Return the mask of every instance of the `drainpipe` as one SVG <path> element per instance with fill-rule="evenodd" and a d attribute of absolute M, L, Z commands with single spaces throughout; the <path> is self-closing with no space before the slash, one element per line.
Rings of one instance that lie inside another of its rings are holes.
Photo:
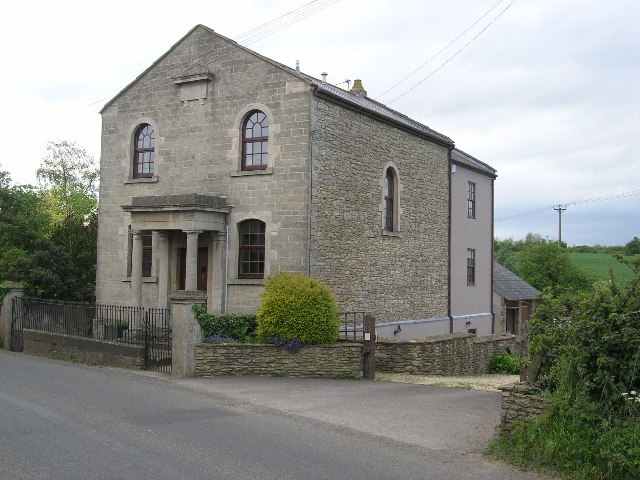
<path fill-rule="evenodd" d="M 228 294 L 228 262 L 229 240 L 229 230 L 228 219 L 229 213 L 225 217 L 225 255 L 224 264 L 223 287 L 223 304 L 222 308 L 223 314 L 227 314 Z"/>
<path fill-rule="evenodd" d="M 453 333 L 454 327 L 454 322 L 452 314 L 451 302 L 452 296 L 452 282 L 451 278 L 452 268 L 452 193 L 452 154 L 451 156 L 452 149 L 448 148 L 448 186 L 449 190 L 448 194 L 448 291 L 447 312 L 450 323 L 450 333 Z"/>

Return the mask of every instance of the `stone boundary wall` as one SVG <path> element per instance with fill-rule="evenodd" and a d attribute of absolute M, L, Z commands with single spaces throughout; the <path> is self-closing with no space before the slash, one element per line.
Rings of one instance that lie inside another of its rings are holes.
<path fill-rule="evenodd" d="M 541 413 L 544 408 L 544 399 L 539 390 L 532 386 L 521 383 L 517 383 L 500 387 L 502 392 L 501 405 L 501 418 L 500 429 L 505 432 L 510 432 L 515 424 L 518 422 L 530 420 L 535 416 Z"/>
<path fill-rule="evenodd" d="M 339 342 L 331 345 L 318 345 L 304 346 L 297 352 L 293 353 L 275 345 L 259 344 L 210 344 L 204 343 L 196 345 L 195 362 L 195 374 L 202 376 L 243 375 L 297 377 L 322 378 L 362 378 L 363 362 L 362 343 Z"/>
<path fill-rule="evenodd" d="M 143 347 L 104 342 L 91 339 L 75 337 L 65 335 L 42 332 L 24 329 L 24 353 L 67 361 L 124 368 L 142 368 L 144 351 Z"/>
<path fill-rule="evenodd" d="M 421 339 L 411 340 L 377 339 L 376 348 L 376 370 L 381 372 L 394 373 L 402 373 L 422 375 L 464 375 L 489 373 L 491 358 L 495 355 L 508 350 L 516 355 L 518 351 L 518 337 L 510 334 L 505 335 L 499 334 L 480 337 L 465 333 L 454 333 Z"/>

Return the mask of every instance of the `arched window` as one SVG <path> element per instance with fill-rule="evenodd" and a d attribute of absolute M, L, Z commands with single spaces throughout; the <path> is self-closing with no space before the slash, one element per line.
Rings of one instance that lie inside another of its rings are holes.
<path fill-rule="evenodd" d="M 395 231 L 395 226 L 397 221 L 396 200 L 396 177 L 393 170 L 390 166 L 385 172 L 384 181 L 384 231 Z"/>
<path fill-rule="evenodd" d="M 248 220 L 239 224 L 239 244 L 238 267 L 238 274 L 239 278 L 264 278 L 265 250 L 265 223 L 259 220 Z"/>
<path fill-rule="evenodd" d="M 134 139 L 134 150 L 133 173 L 134 178 L 152 177 L 154 174 L 154 161 L 155 139 L 155 132 L 153 127 L 148 124 L 142 124 L 136 131 Z"/>
<path fill-rule="evenodd" d="M 261 111 L 256 110 L 249 113 L 243 125 L 242 136 L 242 170 L 251 170 L 266 169 L 268 164 L 268 146 L 269 126 L 268 117 Z"/>

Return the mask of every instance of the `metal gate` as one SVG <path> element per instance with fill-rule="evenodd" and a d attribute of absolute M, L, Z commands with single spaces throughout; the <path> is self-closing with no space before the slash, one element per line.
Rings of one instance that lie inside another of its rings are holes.
<path fill-rule="evenodd" d="M 24 348 L 24 338 L 23 334 L 24 326 L 24 311 L 23 304 L 20 297 L 12 299 L 12 319 L 10 337 L 10 351 L 22 352 Z"/>
<path fill-rule="evenodd" d="M 172 362 L 172 332 L 170 322 L 170 312 L 166 309 L 158 309 L 150 308 L 145 310 L 144 325 L 144 368 L 154 370 L 165 372 L 171 372 Z"/>

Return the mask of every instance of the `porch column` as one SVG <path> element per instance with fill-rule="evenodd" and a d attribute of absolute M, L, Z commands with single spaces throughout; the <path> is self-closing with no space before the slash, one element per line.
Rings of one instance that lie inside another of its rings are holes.
<path fill-rule="evenodd" d="M 158 231 L 155 238 L 157 239 L 158 246 L 157 253 L 158 265 L 157 270 L 158 280 L 158 308 L 168 308 L 169 269 L 168 233 L 164 231 Z"/>
<path fill-rule="evenodd" d="M 132 230 L 132 248 L 131 281 L 131 305 L 135 307 L 142 307 L 142 259 L 143 253 L 142 232 L 137 230 Z"/>
<path fill-rule="evenodd" d="M 185 290 L 190 291 L 197 291 L 197 266 L 198 244 L 198 237 L 201 232 L 199 229 L 194 231 L 185 231 L 187 238 L 186 258 L 185 285 Z"/>

